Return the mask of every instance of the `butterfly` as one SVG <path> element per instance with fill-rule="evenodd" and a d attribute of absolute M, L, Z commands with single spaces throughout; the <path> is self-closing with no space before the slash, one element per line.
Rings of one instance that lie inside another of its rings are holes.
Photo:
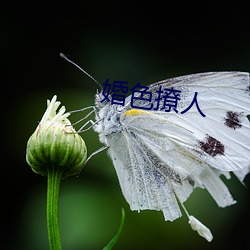
<path fill-rule="evenodd" d="M 188 213 L 183 203 L 187 200 L 194 189 L 198 187 L 208 191 L 219 207 L 225 207 L 236 203 L 220 176 L 224 175 L 228 179 L 232 173 L 242 182 L 250 170 L 250 123 L 247 117 L 250 113 L 250 91 L 249 74 L 242 72 L 207 72 L 172 78 L 154 83 L 148 86 L 148 91 L 152 93 L 152 99 L 157 99 L 156 93 L 160 87 L 169 89 L 173 88 L 181 91 L 181 96 L 177 107 L 183 110 L 191 104 L 196 92 L 200 110 L 205 116 L 200 113 L 194 104 L 186 113 L 174 112 L 166 112 L 162 110 L 146 109 L 151 103 L 145 103 L 137 98 L 133 99 L 133 106 L 141 106 L 143 109 L 131 107 L 132 95 L 126 97 L 124 106 L 112 104 L 108 101 L 102 102 L 103 97 L 102 93 L 97 92 L 95 99 L 95 107 L 96 121 L 92 122 L 93 128 L 99 135 L 99 139 L 107 150 L 115 168 L 123 195 L 130 206 L 131 210 L 159 210 L 163 212 L 165 220 L 173 221 L 183 215 L 179 206 L 182 206 L 189 219 L 190 226 L 210 242 L 213 237 L 209 229 L 194 217 Z"/>
<path fill-rule="evenodd" d="M 247 116 L 250 112 L 250 89 L 248 73 L 236 72 L 209 72 L 178 77 L 165 80 L 149 85 L 148 91 L 155 93 L 159 86 L 181 90 L 182 97 L 177 105 L 184 109 L 192 102 L 194 93 L 198 93 L 199 107 L 205 115 L 203 118 L 194 106 L 184 114 L 172 112 L 136 109 L 131 108 L 131 96 L 126 98 L 124 107 L 113 105 L 109 102 L 104 104 L 100 102 L 101 94 L 96 95 L 96 123 L 93 127 L 98 134 L 101 142 L 108 147 L 108 153 L 114 165 L 124 197 L 130 205 L 131 210 L 161 210 L 166 220 L 173 221 L 181 216 L 181 211 L 178 202 L 184 203 L 196 187 L 205 188 L 221 208 L 236 203 L 220 176 L 225 175 L 228 179 L 231 173 L 235 174 L 241 182 L 250 170 L 250 124 Z M 143 105 L 141 100 L 135 99 L 134 106 L 140 105 L 144 108 L 149 104 Z"/>

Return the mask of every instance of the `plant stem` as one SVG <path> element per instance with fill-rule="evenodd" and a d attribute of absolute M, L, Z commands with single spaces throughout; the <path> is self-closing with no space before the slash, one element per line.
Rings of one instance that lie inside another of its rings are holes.
<path fill-rule="evenodd" d="M 59 204 L 59 193 L 60 183 L 62 172 L 62 170 L 58 167 L 49 167 L 48 170 L 47 194 L 47 223 L 48 235 L 50 250 L 61 250 L 60 234 L 59 227 L 59 210 L 58 212 Z"/>

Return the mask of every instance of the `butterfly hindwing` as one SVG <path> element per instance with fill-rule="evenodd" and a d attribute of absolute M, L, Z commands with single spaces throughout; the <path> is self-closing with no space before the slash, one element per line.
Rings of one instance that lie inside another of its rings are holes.
<path fill-rule="evenodd" d="M 145 145 L 140 138 L 133 134 L 132 131 L 125 131 L 118 136 L 115 136 L 110 142 L 109 154 L 114 164 L 123 194 L 129 204 L 130 204 L 131 210 L 136 210 L 138 211 L 147 209 L 163 211 L 166 220 L 170 220 L 172 221 L 181 216 L 181 213 L 173 190 L 170 183 L 171 175 L 162 175 L 160 172 L 160 164 L 157 157 L 150 151 L 145 151 Z M 167 172 L 169 170 L 165 169 L 163 170 Z M 116 144 L 116 148 L 112 147 Z M 159 168 L 155 168 L 157 164 Z M 124 141 L 126 145 L 124 148 Z"/>
<path fill-rule="evenodd" d="M 142 112 L 135 115 L 127 115 L 121 118 L 121 122 L 126 124 L 126 130 L 130 132 L 138 143 L 132 148 L 140 148 L 142 152 L 138 152 L 138 157 L 149 158 L 153 167 L 162 179 L 169 180 L 163 185 L 168 185 L 177 194 L 181 202 L 184 202 L 189 196 L 193 190 L 194 187 L 205 187 L 210 193 L 219 205 L 223 207 L 234 203 L 233 197 L 231 195 L 226 186 L 219 177 L 221 173 L 206 161 L 201 158 L 199 153 L 196 152 L 196 146 L 197 134 L 171 123 L 165 118 L 161 117 L 156 114 L 151 115 L 150 113 Z M 217 188 L 221 189 L 218 196 Z"/>

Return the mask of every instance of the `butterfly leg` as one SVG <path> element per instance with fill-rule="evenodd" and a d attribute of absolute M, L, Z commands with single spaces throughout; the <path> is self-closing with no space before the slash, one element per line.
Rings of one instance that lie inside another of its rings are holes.
<path fill-rule="evenodd" d="M 95 121 L 89 120 L 81 126 L 80 129 L 78 129 L 77 133 L 80 133 L 85 132 L 92 128 L 95 124 L 99 122 L 100 121 L 93 122 Z M 90 124 L 91 122 L 91 125 L 89 127 L 85 128 L 88 124 Z"/>
<path fill-rule="evenodd" d="M 88 109 L 92 109 L 89 113 L 72 125 L 75 125 L 79 123 L 88 118 L 91 114 L 95 113 L 96 115 L 96 108 L 93 106 L 88 106 L 90 107 L 86 107 L 78 110 L 70 111 L 70 114 L 78 112 L 80 112 L 84 111 Z"/>
<path fill-rule="evenodd" d="M 108 146 L 102 146 L 102 147 L 90 154 L 90 156 L 88 157 L 84 163 L 84 164 L 77 174 L 77 176 L 79 176 L 83 168 L 90 159 L 95 155 L 108 148 Z"/>
<path fill-rule="evenodd" d="M 78 112 L 82 112 L 89 109 L 93 109 L 91 111 L 82 118 L 73 124 L 72 125 L 74 126 L 80 123 L 88 118 L 94 113 L 96 116 L 97 114 L 97 112 L 95 106 L 90 106 L 88 107 L 87 107 L 77 110 L 70 111 L 70 114 Z M 93 127 L 97 122 L 93 122 L 92 120 L 89 120 L 81 126 L 78 130 L 77 133 L 79 133 L 87 131 Z M 87 127 L 89 128 L 83 129 L 89 124 L 90 124 L 91 122 L 91 126 Z"/>
<path fill-rule="evenodd" d="M 102 146 L 102 147 L 90 154 L 90 155 L 85 162 L 84 164 L 85 166 L 87 162 L 95 155 L 108 148 L 108 146 Z"/>

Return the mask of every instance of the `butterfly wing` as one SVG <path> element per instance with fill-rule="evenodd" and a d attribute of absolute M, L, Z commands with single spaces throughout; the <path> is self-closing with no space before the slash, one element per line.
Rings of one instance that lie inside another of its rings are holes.
<path fill-rule="evenodd" d="M 136 210 L 138 211 L 147 209 L 154 210 L 159 210 L 163 211 L 165 218 L 172 221 L 181 216 L 181 213 L 173 190 L 170 184 L 170 179 L 169 175 L 163 176 L 160 174 L 155 166 L 156 162 L 150 156 L 148 151 L 144 151 L 143 142 L 139 140 L 128 131 L 125 131 L 121 133 L 113 135 L 111 140 L 109 141 L 110 147 L 108 151 L 115 167 L 123 194 L 130 206 L 131 210 Z M 165 172 L 172 171 L 164 168 L 163 168 Z M 178 179 L 177 176 L 172 178 Z"/>
<path fill-rule="evenodd" d="M 190 75 L 166 80 L 150 85 L 148 91 L 152 92 L 153 96 L 152 100 L 156 99 L 157 92 L 156 91 L 161 86 L 168 89 L 173 88 L 181 91 L 181 99 L 178 104 L 179 113 L 172 112 L 157 111 L 153 112 L 158 115 L 165 118 L 175 126 L 178 126 L 195 134 L 196 139 L 191 147 L 192 150 L 197 152 L 204 160 L 217 169 L 225 171 L 232 171 L 250 167 L 249 166 L 250 130 L 249 122 L 247 116 L 250 112 L 250 102 L 249 77 L 247 73 L 237 72 L 219 72 L 215 73 L 206 73 Z M 204 118 L 198 111 L 195 104 L 185 114 L 179 114 L 184 110 L 192 103 L 195 93 L 197 93 L 197 102 L 199 107 L 206 116 Z M 133 104 L 136 105 L 146 107 L 149 103 L 138 101 Z M 177 139 L 182 141 L 183 147 L 187 146 L 176 132 Z"/>
<path fill-rule="evenodd" d="M 225 184 L 220 180 L 221 171 L 234 171 L 241 181 L 249 171 L 250 137 L 249 122 L 246 117 L 249 113 L 250 102 L 248 74 L 237 72 L 222 72 L 214 73 L 198 74 L 175 78 L 149 85 L 149 90 L 153 93 L 161 86 L 165 88 L 173 88 L 181 91 L 182 95 L 178 106 L 180 110 L 186 109 L 192 102 L 195 92 L 199 93 L 197 97 L 198 105 L 206 117 L 201 116 L 195 105 L 183 114 L 174 112 L 133 110 L 127 104 L 119 122 L 126 128 L 119 133 L 113 134 L 109 139 L 109 153 L 115 166 L 124 196 L 130 205 L 132 210 L 152 209 L 157 210 L 162 210 L 166 220 L 174 220 L 181 215 L 175 196 L 182 202 L 186 200 L 196 186 L 202 187 L 208 190 L 219 206 L 223 207 L 235 203 Z M 134 105 L 145 107 L 150 104 L 135 100 Z M 127 103 L 132 100 L 129 96 Z"/>

